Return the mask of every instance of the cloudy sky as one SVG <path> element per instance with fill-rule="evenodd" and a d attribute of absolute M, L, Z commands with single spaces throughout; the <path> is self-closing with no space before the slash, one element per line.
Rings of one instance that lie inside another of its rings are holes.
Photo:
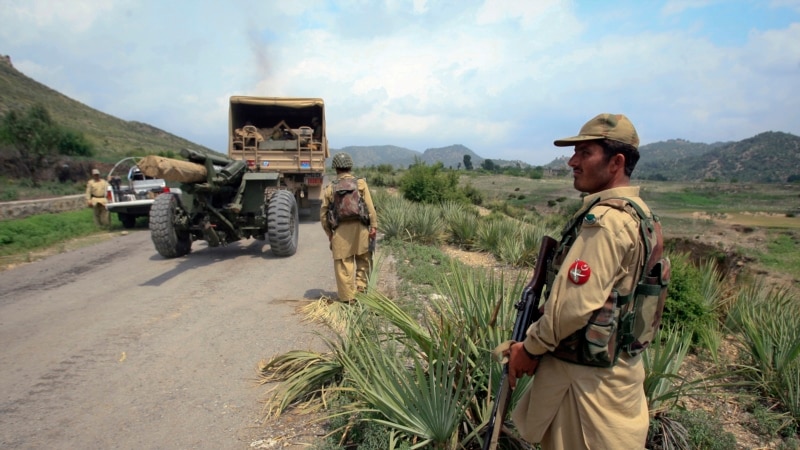
<path fill-rule="evenodd" d="M 226 151 L 228 98 L 232 95 L 320 97 L 325 100 L 329 142 L 334 149 L 352 145 L 395 145 L 417 150 L 462 143 L 484 158 L 515 159 L 542 165 L 567 152 L 551 146 L 554 139 L 574 134 L 586 120 L 601 112 L 626 113 L 635 124 L 644 144 L 674 138 L 708 142 L 744 139 L 765 131 L 782 131 L 800 135 L 800 0 L 622 0 L 618 1 L 564 0 L 252 0 L 0 0 L 0 54 L 10 55 L 14 66 L 26 75 L 92 107 L 126 120 L 141 121 L 219 151 Z"/>

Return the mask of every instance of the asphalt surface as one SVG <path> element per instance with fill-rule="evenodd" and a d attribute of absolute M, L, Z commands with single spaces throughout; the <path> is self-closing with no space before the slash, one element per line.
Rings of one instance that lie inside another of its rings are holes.
<path fill-rule="evenodd" d="M 304 322 L 296 307 L 336 292 L 327 240 L 318 222 L 302 222 L 300 228 L 298 254 L 287 258 L 273 258 L 265 241 L 251 240 L 212 249 L 196 241 L 189 256 L 167 260 L 156 253 L 146 228 L 101 243 L 0 272 L 0 449 L 248 449 L 255 438 L 264 438 L 261 405 L 265 388 L 256 386 L 258 361 L 292 349 L 321 349 L 312 326 Z"/>

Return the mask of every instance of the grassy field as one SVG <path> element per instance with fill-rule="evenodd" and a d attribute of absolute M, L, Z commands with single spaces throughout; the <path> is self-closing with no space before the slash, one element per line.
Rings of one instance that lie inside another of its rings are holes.
<path fill-rule="evenodd" d="M 800 280 L 800 184 L 754 184 L 642 182 L 642 197 L 661 216 L 664 226 L 665 238 L 690 240 L 747 258 L 762 271 L 773 271 L 783 273 L 791 280 Z M 508 204 L 544 215 L 564 213 L 565 205 L 578 202 L 580 197 L 573 188 L 570 178 L 533 179 L 500 175 L 462 175 L 461 183 L 470 185 L 484 194 L 484 206 Z M 59 215 L 50 215 L 15 221 L 0 222 L 0 256 L 7 258 L 53 246 L 73 238 L 101 232 L 92 226 L 89 210 Z M 15 185 L 22 192 L 27 192 L 31 187 Z M 67 193 L 53 191 L 53 196 Z M 54 186 L 45 186 L 45 190 L 53 190 Z M 52 234 L 46 230 L 60 230 Z M 117 220 L 111 223 L 118 227 Z"/>
<path fill-rule="evenodd" d="M 662 219 L 666 240 L 682 239 L 703 244 L 723 252 L 734 253 L 755 267 L 757 272 L 773 272 L 784 274 L 783 278 L 800 282 L 800 184 L 699 183 L 641 182 L 634 180 L 633 184 L 641 185 L 641 196 Z M 508 176 L 464 175 L 461 180 L 462 184 L 469 184 L 484 193 L 484 205 L 490 205 L 494 202 L 505 202 L 543 215 L 559 213 L 565 203 L 577 201 L 580 197 L 573 188 L 571 178 L 537 180 Z"/>

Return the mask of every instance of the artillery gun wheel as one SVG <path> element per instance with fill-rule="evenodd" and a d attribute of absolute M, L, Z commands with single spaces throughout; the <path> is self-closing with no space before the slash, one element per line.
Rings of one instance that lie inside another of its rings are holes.
<path fill-rule="evenodd" d="M 299 226 L 298 206 L 294 196 L 290 191 L 281 190 L 274 193 L 268 201 L 267 210 L 267 223 L 268 225 L 267 236 L 272 253 L 278 256 L 290 256 L 296 253 L 298 244 Z"/>
<path fill-rule="evenodd" d="M 172 258 L 186 255 L 190 252 L 191 246 L 191 237 L 188 231 L 182 231 L 176 230 L 174 221 L 178 213 L 180 206 L 176 197 L 172 194 L 160 194 L 155 200 L 151 207 L 150 213 L 149 226 L 151 233 L 151 238 L 158 253 L 165 258 Z"/>

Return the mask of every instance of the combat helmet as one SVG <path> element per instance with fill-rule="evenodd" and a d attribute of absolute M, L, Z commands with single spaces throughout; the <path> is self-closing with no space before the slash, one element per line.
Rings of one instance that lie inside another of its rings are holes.
<path fill-rule="evenodd" d="M 332 167 L 336 169 L 351 169 L 353 166 L 353 161 L 351 157 L 348 153 L 342 152 L 338 152 L 340 153 L 335 154 L 332 160 Z"/>

